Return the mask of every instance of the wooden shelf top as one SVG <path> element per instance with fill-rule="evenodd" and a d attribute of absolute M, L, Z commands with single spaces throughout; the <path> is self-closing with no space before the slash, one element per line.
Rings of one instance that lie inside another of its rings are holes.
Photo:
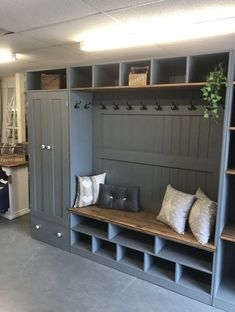
<path fill-rule="evenodd" d="M 205 82 L 194 82 L 192 83 L 178 83 L 162 84 L 158 84 L 142 86 L 131 87 L 129 86 L 121 86 L 93 87 L 75 88 L 71 88 L 71 91 L 75 91 L 92 92 L 102 92 L 107 91 L 105 92 L 112 91 L 129 91 L 144 90 L 148 90 L 152 89 L 153 90 L 158 89 L 179 88 L 197 88 L 205 85 L 207 83 Z"/>
<path fill-rule="evenodd" d="M 222 233 L 221 238 L 221 239 L 226 240 L 232 242 L 234 242 L 235 244 L 235 226 L 234 224 L 230 224 L 226 226 L 225 227 Z"/>
<path fill-rule="evenodd" d="M 229 130 L 234 131 L 235 131 L 235 127 L 229 127 Z"/>
<path fill-rule="evenodd" d="M 187 231 L 184 235 L 179 235 L 169 227 L 160 221 L 156 220 L 156 214 L 148 212 L 143 211 L 137 212 L 130 212 L 118 210 L 106 209 L 100 208 L 96 206 L 88 206 L 90 207 L 76 208 L 70 208 L 69 211 L 76 214 L 88 217 L 105 222 L 110 223 L 141 232 L 167 239 L 180 243 L 198 248 L 212 252 L 213 252 L 217 249 L 212 241 L 204 245 L 199 244 L 194 237 L 191 232 Z"/>
<path fill-rule="evenodd" d="M 8 168 L 12 168 L 22 166 L 28 165 L 28 162 L 26 161 L 22 162 L 12 163 L 0 163 L 0 166 L 3 167 Z"/>
<path fill-rule="evenodd" d="M 229 169 L 225 171 L 225 173 L 231 175 L 235 175 L 235 169 Z"/>

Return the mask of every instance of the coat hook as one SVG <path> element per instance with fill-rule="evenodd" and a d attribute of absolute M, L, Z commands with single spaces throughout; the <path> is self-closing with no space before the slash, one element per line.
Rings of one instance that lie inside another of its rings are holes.
<path fill-rule="evenodd" d="M 142 101 L 141 103 L 140 110 L 147 110 L 147 106 L 145 104 L 144 105 Z"/>
<path fill-rule="evenodd" d="M 126 105 L 127 105 L 126 109 L 129 110 L 133 110 L 132 106 L 127 102 Z"/>
<path fill-rule="evenodd" d="M 119 110 L 119 106 L 114 102 L 113 103 L 113 109 L 115 110 Z"/>
<path fill-rule="evenodd" d="M 100 105 L 102 110 L 106 110 L 107 108 L 101 101 Z"/>
<path fill-rule="evenodd" d="M 160 111 L 162 111 L 162 107 L 161 106 L 158 102 L 159 101 L 156 101 L 156 105 L 155 110 Z"/>
<path fill-rule="evenodd" d="M 89 109 L 90 108 L 91 102 L 89 102 L 90 103 L 87 103 L 84 105 L 84 109 Z"/>
<path fill-rule="evenodd" d="M 83 102 L 80 101 L 76 103 L 75 102 L 74 107 L 75 109 L 79 109 L 80 108 L 80 104 Z"/>
<path fill-rule="evenodd" d="M 173 102 L 172 101 L 172 105 L 171 110 L 175 111 L 179 110 L 178 106 Z"/>
<path fill-rule="evenodd" d="M 189 107 L 188 108 L 189 111 L 193 111 L 197 110 L 197 107 L 193 104 L 192 100 L 190 103 L 191 103 Z"/>

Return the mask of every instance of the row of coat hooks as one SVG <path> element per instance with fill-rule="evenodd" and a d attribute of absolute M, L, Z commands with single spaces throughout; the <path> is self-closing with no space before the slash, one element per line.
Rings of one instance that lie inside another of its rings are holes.
<path fill-rule="evenodd" d="M 191 111 L 196 111 L 197 109 L 197 108 L 193 103 L 191 100 L 189 107 L 188 105 L 188 110 Z M 172 101 L 171 110 L 173 111 L 177 111 L 180 109 L 178 105 L 176 105 L 174 101 Z M 162 111 L 163 109 L 163 107 L 158 103 L 160 102 L 156 101 L 155 106 L 155 110 L 158 111 Z M 140 104 L 140 110 L 144 111 L 148 110 L 148 106 L 146 105 L 141 101 Z M 133 106 L 130 103 L 126 102 L 126 110 L 130 111 L 133 110 Z M 74 106 L 75 109 L 79 109 L 82 105 L 82 101 L 78 101 Z M 91 102 L 88 102 L 83 105 L 84 110 L 85 109 L 89 109 L 91 106 Z M 101 101 L 100 105 L 100 109 L 102 110 L 106 110 L 107 108 L 107 106 L 103 103 Z M 120 108 L 120 106 L 114 102 L 113 103 L 113 109 L 115 110 L 119 110 Z"/>

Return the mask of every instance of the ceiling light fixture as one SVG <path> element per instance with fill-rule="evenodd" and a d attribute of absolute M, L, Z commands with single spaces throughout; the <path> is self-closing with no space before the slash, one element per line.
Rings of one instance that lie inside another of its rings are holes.
<path fill-rule="evenodd" d="M 200 10 L 179 15 L 174 15 L 170 17 L 163 17 L 156 19 L 147 19 L 138 24 L 138 21 L 123 24 L 107 29 L 99 30 L 81 35 L 77 39 L 80 44 L 80 49 L 87 52 L 110 50 L 135 47 L 151 46 L 151 45 L 171 43 L 184 41 L 207 38 L 235 33 L 235 6 L 223 8 L 219 7 L 212 10 Z M 213 10 L 213 19 L 211 14 Z"/>
<path fill-rule="evenodd" d="M 17 60 L 17 54 L 11 51 L 4 49 L 0 49 L 0 63 L 5 63 L 12 62 Z"/>

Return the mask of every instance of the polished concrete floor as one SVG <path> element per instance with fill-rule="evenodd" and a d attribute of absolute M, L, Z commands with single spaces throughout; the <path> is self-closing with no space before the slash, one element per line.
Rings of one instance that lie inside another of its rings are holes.
<path fill-rule="evenodd" d="M 102 312 L 208 312 L 220 311 L 213 308 L 125 274 L 74 255 L 67 253 L 38 241 L 34 240 L 30 237 L 30 230 L 29 217 L 25 216 L 10 222 L 0 218 L 0 312 Z"/>

